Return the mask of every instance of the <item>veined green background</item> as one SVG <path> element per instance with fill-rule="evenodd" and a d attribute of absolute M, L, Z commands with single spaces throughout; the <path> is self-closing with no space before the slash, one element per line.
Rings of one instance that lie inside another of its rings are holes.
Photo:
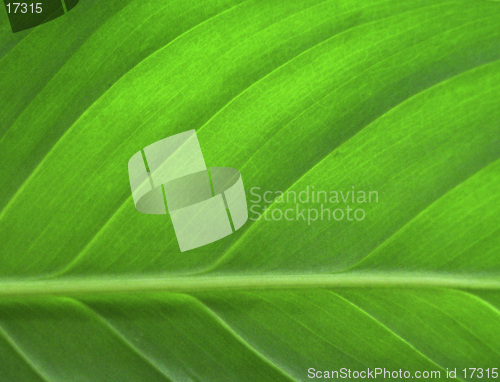
<path fill-rule="evenodd" d="M 308 381 L 308 368 L 320 370 L 383 368 L 390 370 L 439 370 L 444 378 L 447 369 L 500 367 L 500 2 L 476 0 L 434 1 L 413 0 L 287 1 L 82 0 L 71 13 L 36 28 L 12 34 L 4 8 L 0 13 L 0 381 Z M 188 129 L 196 129 L 207 165 L 239 168 L 246 189 L 303 191 L 309 185 L 318 190 L 377 190 L 380 203 L 365 204 L 366 218 L 362 221 L 250 221 L 235 234 L 206 246 L 181 254 L 169 217 L 140 214 L 135 210 L 128 181 L 127 162 L 135 152 L 153 142 Z"/>

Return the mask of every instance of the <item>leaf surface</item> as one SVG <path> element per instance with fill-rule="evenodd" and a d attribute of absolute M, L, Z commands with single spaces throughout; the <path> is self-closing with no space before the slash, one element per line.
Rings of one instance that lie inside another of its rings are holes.
<path fill-rule="evenodd" d="M 499 3 L 495 1 L 354 0 L 342 1 L 118 1 L 82 0 L 69 14 L 27 31 L 11 34 L 6 13 L 0 11 L 0 243 L 0 381 L 307 381 L 313 372 L 375 370 L 437 371 L 445 379 L 447 371 L 457 369 L 457 380 L 480 380 L 478 374 L 464 376 L 463 368 L 500 368 L 500 54 Z M 134 208 L 126 167 L 130 156 L 154 141 L 195 128 L 208 166 L 235 167 L 241 172 L 252 218 L 237 232 L 210 245 L 180 253 L 169 216 L 140 214 Z M 308 190 L 309 201 L 292 199 Z M 293 197 L 276 200 L 280 192 Z M 336 191 L 341 201 L 330 202 Z"/>

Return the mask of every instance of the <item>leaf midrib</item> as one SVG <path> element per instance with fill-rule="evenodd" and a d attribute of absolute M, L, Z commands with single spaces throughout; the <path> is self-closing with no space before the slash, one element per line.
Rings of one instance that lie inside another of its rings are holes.
<path fill-rule="evenodd" d="M 493 276 L 445 275 L 434 273 L 413 273 L 395 272 L 391 274 L 380 272 L 370 273 L 287 275 L 274 275 L 254 276 L 250 275 L 232 276 L 181 276 L 157 278 L 141 278 L 129 276 L 124 277 L 78 278 L 67 278 L 56 280 L 16 280 L 0 282 L 0 298 L 42 296 L 75 296 L 126 293 L 165 292 L 182 293 L 216 291 L 251 290 L 259 290 L 345 288 L 412 288 L 433 289 L 438 288 L 480 290 L 495 290 L 500 291 L 500 278 Z"/>

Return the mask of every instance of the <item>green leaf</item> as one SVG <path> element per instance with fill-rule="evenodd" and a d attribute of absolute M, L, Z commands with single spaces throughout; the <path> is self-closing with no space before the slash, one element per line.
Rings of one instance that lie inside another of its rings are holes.
<path fill-rule="evenodd" d="M 500 33 L 500 4 L 495 1 L 254 0 L 180 1 L 81 0 L 72 12 L 35 28 L 12 34 L 6 13 L 0 10 L 0 312 L 0 381 L 307 381 L 318 371 L 338 379 L 334 371 L 353 371 L 438 372 L 444 380 L 448 371 L 457 369 L 458 380 L 489 380 L 500 365 Z M 154 141 L 195 128 L 208 166 L 234 167 L 241 172 L 252 218 L 236 233 L 206 246 L 181 253 L 169 216 L 140 214 L 134 207 L 126 165 L 131 156 Z M 295 202 L 292 197 L 308 190 L 310 200 Z M 318 191 L 327 191 L 328 200 L 320 199 Z M 279 190 L 290 197 L 281 202 Z M 330 201 L 336 191 L 340 202 Z"/>

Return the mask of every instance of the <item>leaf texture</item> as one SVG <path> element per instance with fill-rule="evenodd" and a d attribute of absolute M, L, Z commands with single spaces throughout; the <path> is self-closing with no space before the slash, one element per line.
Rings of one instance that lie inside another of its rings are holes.
<path fill-rule="evenodd" d="M 307 381 L 310 371 L 386 369 L 441 372 L 441 378 L 456 367 L 458 380 L 480 380 L 460 372 L 465 368 L 500 368 L 500 36 L 500 4 L 495 1 L 326 0 L 110 1 L 83 0 L 64 17 L 13 35 L 5 12 L 0 12 L 0 381 Z M 231 166 L 241 171 L 252 218 L 266 206 L 266 212 L 227 238 L 181 254 L 170 219 L 164 216 L 139 214 L 134 208 L 126 167 L 130 156 L 154 141 L 195 128 L 208 166 Z M 280 192 L 352 192 L 345 202 L 274 200 Z M 364 211 L 364 219 L 307 219 L 308 210 L 343 208 L 347 205 Z M 305 210 L 305 218 L 275 219 L 287 210 Z M 377 200 L 366 204 L 351 196 L 375 191 Z"/>

